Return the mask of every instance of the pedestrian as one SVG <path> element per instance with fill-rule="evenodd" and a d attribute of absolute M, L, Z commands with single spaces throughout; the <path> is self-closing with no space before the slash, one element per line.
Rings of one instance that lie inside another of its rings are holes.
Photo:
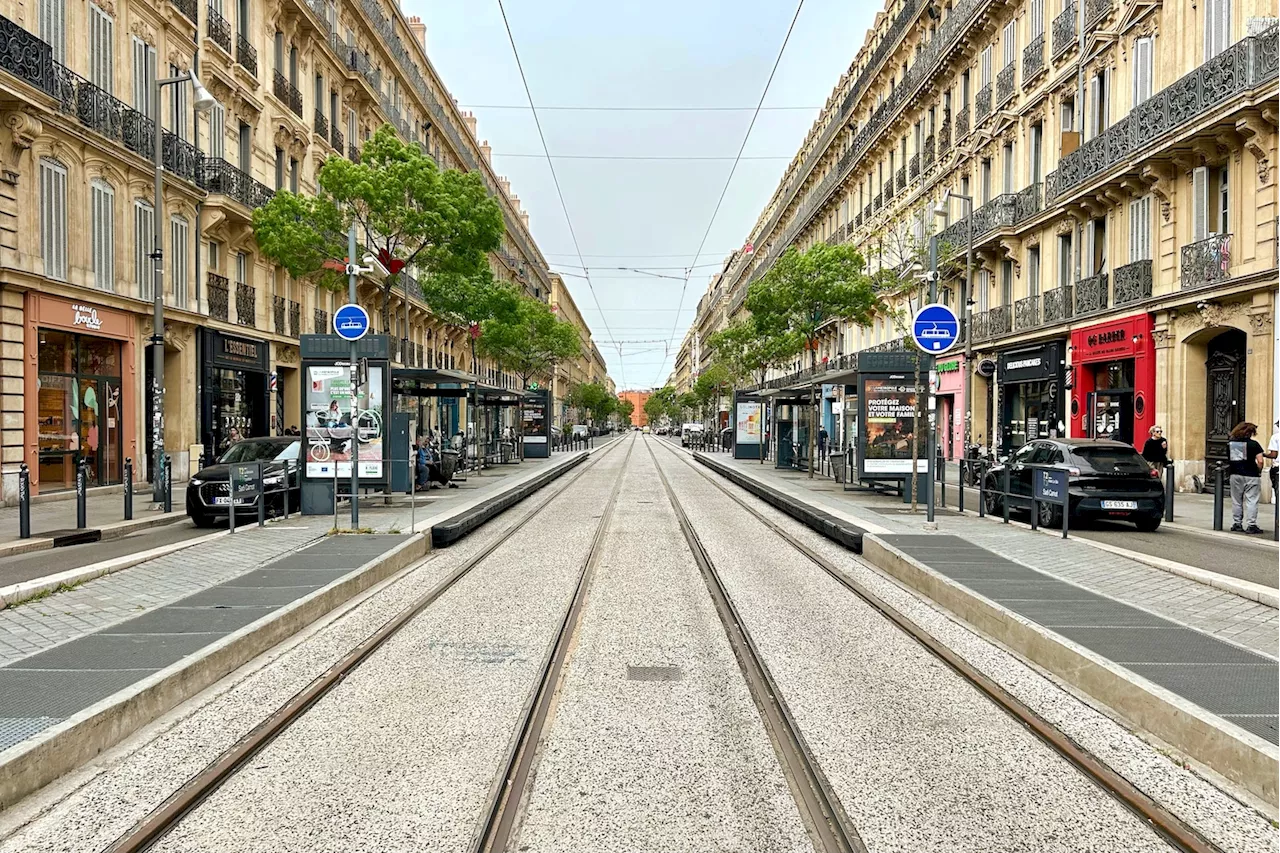
<path fill-rule="evenodd" d="M 1257 514 L 1260 491 L 1261 467 L 1264 451 L 1254 437 L 1258 431 L 1255 423 L 1241 422 L 1231 432 L 1228 447 L 1230 486 L 1233 509 L 1233 524 L 1230 531 L 1251 534 L 1263 534 L 1263 530 L 1257 526 Z"/>
<path fill-rule="evenodd" d="M 1273 502 L 1280 500 L 1280 495 L 1275 494 L 1280 491 L 1278 480 L 1280 476 L 1280 461 L 1276 461 L 1280 455 L 1280 419 L 1273 424 L 1273 432 L 1264 456 L 1271 460 L 1270 473 L 1270 478 L 1273 491 Z"/>
<path fill-rule="evenodd" d="M 1150 427 L 1149 436 L 1144 445 L 1141 454 L 1146 461 L 1156 470 L 1161 470 L 1170 464 L 1168 456 L 1168 444 L 1159 425 Z"/>
<path fill-rule="evenodd" d="M 818 445 L 820 458 L 825 458 L 827 455 L 827 449 L 829 438 L 828 432 L 823 425 L 819 430 L 818 435 Z"/>

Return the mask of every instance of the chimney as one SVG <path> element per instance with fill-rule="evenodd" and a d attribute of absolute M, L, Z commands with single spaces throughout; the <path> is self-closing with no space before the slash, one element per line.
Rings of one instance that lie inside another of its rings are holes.
<path fill-rule="evenodd" d="M 520 211 L 519 215 L 524 225 L 526 230 L 529 230 L 529 216 L 528 212 Z"/>
<path fill-rule="evenodd" d="M 511 202 L 517 213 L 521 213 L 521 205 L 519 197 L 515 195 L 508 193 Z"/>
<path fill-rule="evenodd" d="M 408 19 L 408 26 L 410 31 L 413 36 L 421 45 L 425 53 L 427 49 L 426 35 L 427 31 L 426 26 L 419 16 L 410 16 Z"/>
<path fill-rule="evenodd" d="M 486 163 L 492 164 L 491 156 L 492 152 L 492 148 L 486 139 L 479 146 L 482 155 Z M 472 127 L 474 133 L 474 124 Z"/>
<path fill-rule="evenodd" d="M 475 137 L 477 132 L 477 120 L 474 114 L 469 111 L 464 111 L 462 114 L 464 120 L 472 136 Z"/>
<path fill-rule="evenodd" d="M 498 181 L 503 191 L 507 196 L 511 196 L 511 186 L 509 180 L 504 176 L 499 176 Z"/>

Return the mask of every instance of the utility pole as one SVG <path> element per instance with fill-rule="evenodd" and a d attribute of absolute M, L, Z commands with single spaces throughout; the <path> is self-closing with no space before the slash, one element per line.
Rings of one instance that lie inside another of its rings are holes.
<path fill-rule="evenodd" d="M 358 495 L 359 430 L 358 423 L 358 387 L 357 383 L 359 367 L 358 343 L 355 339 L 350 344 L 351 437 L 350 486 L 351 530 L 359 530 Z M 349 227 L 348 242 L 348 302 L 354 305 L 358 304 L 357 299 L 358 269 L 356 260 L 357 244 L 356 227 L 354 223 Z M 336 506 L 338 497 L 335 487 L 334 501 Z"/>

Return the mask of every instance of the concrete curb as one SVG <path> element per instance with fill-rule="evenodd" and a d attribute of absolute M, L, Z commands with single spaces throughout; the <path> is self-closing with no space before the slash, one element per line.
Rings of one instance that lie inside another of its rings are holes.
<path fill-rule="evenodd" d="M 865 536 L 863 557 L 881 570 L 924 595 L 965 622 L 1117 712 L 1137 728 L 1150 733 L 1272 805 L 1277 805 L 1277 776 L 1280 771 L 1280 751 L 1275 746 L 1069 640 L 1010 611 L 943 576 L 874 535 Z"/>
<path fill-rule="evenodd" d="M 0 588 L 0 610 L 16 605 L 50 591 L 54 591 L 64 585 L 74 585 L 135 566 L 142 563 L 227 535 L 230 531 L 218 531 L 196 538 L 166 545 L 46 576 L 26 581 Z"/>
<path fill-rule="evenodd" d="M 137 683 L 119 691 L 40 734 L 0 753 L 0 811 L 8 808 L 26 796 L 86 762 L 289 637 L 348 600 L 424 556 L 429 550 L 427 537 L 415 534 L 389 551 L 369 561 L 329 585 L 283 607 Z"/>
<path fill-rule="evenodd" d="M 184 510 L 166 514 L 156 514 L 151 517 L 136 518 L 128 521 L 115 522 L 95 528 L 101 532 L 101 541 L 115 540 L 142 530 L 174 524 L 189 520 Z M 54 541 L 50 538 L 34 537 L 27 540 L 16 540 L 0 544 L 0 558 L 26 553 L 51 549 Z"/>

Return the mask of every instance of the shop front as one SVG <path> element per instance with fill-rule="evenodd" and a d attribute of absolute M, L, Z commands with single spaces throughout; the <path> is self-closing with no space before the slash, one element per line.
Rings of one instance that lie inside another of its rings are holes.
<path fill-rule="evenodd" d="M 1044 344 L 998 353 L 996 375 L 999 399 L 998 403 L 1000 439 L 999 451 L 1002 456 L 1011 454 L 1028 442 L 1038 439 L 1066 436 L 1065 399 L 1065 341 L 1053 341 Z"/>
<path fill-rule="evenodd" d="M 964 380 L 965 356 L 958 354 L 936 364 L 937 382 L 937 438 L 939 451 L 945 460 L 961 459 L 964 454 L 964 419 L 965 415 Z"/>
<path fill-rule="evenodd" d="M 202 395 L 201 439 L 207 457 L 214 457 L 235 439 L 269 435 L 272 398 L 269 344 L 265 341 L 227 335 L 212 329 L 202 329 L 201 333 L 200 368 Z"/>
<path fill-rule="evenodd" d="M 1074 330 L 1071 337 L 1072 350 L 1071 435 L 1083 437 L 1113 439 L 1141 447 L 1155 418 L 1155 364 L 1151 315 L 1141 314 Z"/>
<path fill-rule="evenodd" d="M 125 458 L 138 459 L 136 412 L 137 373 L 134 316 L 81 300 L 70 300 L 29 291 L 25 305 L 25 355 L 28 367 L 24 380 L 25 459 L 30 467 L 33 493 L 74 489 L 77 464 L 85 460 L 90 487 L 123 483 Z"/>

